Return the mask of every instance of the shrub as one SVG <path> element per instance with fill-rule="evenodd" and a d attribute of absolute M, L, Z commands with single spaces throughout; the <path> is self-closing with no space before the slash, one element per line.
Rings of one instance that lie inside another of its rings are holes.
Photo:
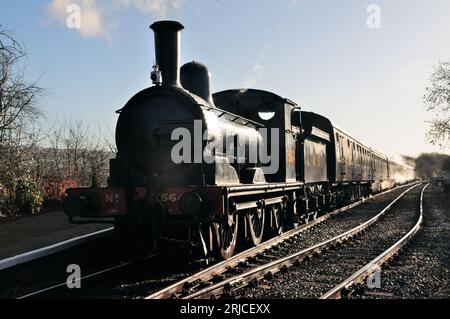
<path fill-rule="evenodd" d="M 46 180 L 44 183 L 44 187 L 43 200 L 47 203 L 57 203 L 61 202 L 65 195 L 66 190 L 73 187 L 77 187 L 77 183 L 71 179 L 57 180 Z"/>
<path fill-rule="evenodd" d="M 34 214 L 39 212 L 42 206 L 43 201 L 43 197 L 39 183 L 29 178 L 19 178 L 14 183 L 14 196 L 11 201 L 12 205 L 12 210 L 17 214 Z"/>
<path fill-rule="evenodd" d="M 0 216 L 6 214 L 6 206 L 5 208 L 8 198 L 8 193 L 6 188 L 0 181 Z"/>

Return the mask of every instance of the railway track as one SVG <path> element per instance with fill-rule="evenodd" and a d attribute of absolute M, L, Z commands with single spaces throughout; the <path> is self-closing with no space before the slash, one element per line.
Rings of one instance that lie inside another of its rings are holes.
<path fill-rule="evenodd" d="M 339 299 L 343 297 L 346 297 L 354 291 L 360 291 L 364 290 L 362 286 L 368 277 L 375 272 L 380 270 L 383 265 L 387 262 L 401 250 L 419 231 L 423 222 L 423 213 L 424 215 L 423 203 L 424 193 L 429 184 L 427 184 L 422 190 L 420 196 L 420 201 L 419 216 L 417 222 L 410 230 L 410 231 L 394 244 L 378 256 L 352 275 L 320 297 L 320 299 Z"/>
<path fill-rule="evenodd" d="M 367 277 L 378 270 L 379 279 L 381 284 L 381 265 L 398 252 L 401 247 L 417 232 L 422 221 L 422 215 L 417 207 L 418 199 L 422 202 L 424 190 L 416 187 L 409 190 L 397 204 L 394 209 L 391 205 L 391 212 L 386 211 L 384 217 L 358 235 L 322 250 L 312 258 L 304 258 L 297 262 L 289 271 L 281 272 L 269 280 L 263 279 L 256 285 L 239 290 L 240 296 L 252 298 L 306 298 L 310 299 L 319 298 L 346 298 L 353 294 L 365 292 L 366 287 L 363 283 Z M 271 289 L 260 289 L 263 285 Z M 272 284 L 276 279 L 276 285 Z"/>
<path fill-rule="evenodd" d="M 404 196 L 420 184 L 416 184 L 405 191 L 397 197 L 377 215 L 361 224 L 329 239 L 304 249 L 298 244 L 304 241 L 304 237 L 310 235 L 319 224 L 325 223 L 338 214 L 360 205 L 362 201 L 335 211 L 299 228 L 290 231 L 279 237 L 273 239 L 204 270 L 174 284 L 147 297 L 149 299 L 181 298 L 186 299 L 214 298 L 220 296 L 231 296 L 239 289 L 264 278 L 269 278 L 279 271 L 284 271 L 290 266 L 298 264 L 303 260 L 331 247 L 343 242 L 359 234 L 378 221 Z M 292 253 L 293 246 L 301 249 Z M 277 258 L 281 250 L 284 258 Z"/>

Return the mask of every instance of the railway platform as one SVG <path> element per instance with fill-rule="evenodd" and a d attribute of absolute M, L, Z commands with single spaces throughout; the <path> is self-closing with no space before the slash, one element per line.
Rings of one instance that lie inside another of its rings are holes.
<path fill-rule="evenodd" d="M 61 212 L 52 212 L 39 215 L 31 216 L 27 216 L 14 221 L 0 222 L 0 261 L 9 258 L 53 245 L 82 236 L 84 236 L 111 227 L 111 224 L 94 224 L 74 225 L 69 223 L 66 215 Z"/>

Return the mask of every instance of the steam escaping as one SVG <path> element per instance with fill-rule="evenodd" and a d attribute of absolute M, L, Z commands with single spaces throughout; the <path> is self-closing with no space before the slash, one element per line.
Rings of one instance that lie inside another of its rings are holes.
<path fill-rule="evenodd" d="M 263 76 L 264 72 L 263 66 L 258 62 L 255 62 L 249 75 L 244 82 L 242 86 L 245 88 L 251 87 L 255 86 L 255 85 L 259 79 Z"/>
<path fill-rule="evenodd" d="M 262 49 L 257 56 L 251 70 L 249 74 L 245 79 L 242 84 L 241 87 L 246 88 L 254 87 L 256 85 L 260 78 L 262 78 L 264 74 L 264 70 L 263 61 L 273 54 L 274 51 L 270 43 L 266 43 Z"/>
<path fill-rule="evenodd" d="M 390 178 L 396 185 L 403 184 L 414 179 L 415 179 L 416 175 L 414 170 L 415 166 L 414 158 L 409 157 L 404 155 L 396 154 L 393 156 L 391 156 L 390 160 L 396 163 L 402 165 L 394 173 Z M 394 185 L 390 185 L 391 188 Z"/>
<path fill-rule="evenodd" d="M 77 32 L 82 36 L 86 38 L 100 37 L 109 38 L 110 32 L 118 23 L 113 20 L 115 15 L 111 14 L 132 7 L 143 13 L 151 13 L 155 15 L 155 18 L 162 19 L 166 18 L 169 13 L 180 10 L 183 4 L 192 0 L 115 0 L 109 1 L 87 0 L 52 0 L 46 5 L 45 10 L 49 18 L 56 21 L 66 27 Z"/>
<path fill-rule="evenodd" d="M 397 163 L 403 164 L 406 165 L 410 165 L 406 163 L 404 159 L 404 156 L 403 156 L 399 154 L 395 154 L 395 155 L 390 156 L 390 159 L 396 162 Z"/>

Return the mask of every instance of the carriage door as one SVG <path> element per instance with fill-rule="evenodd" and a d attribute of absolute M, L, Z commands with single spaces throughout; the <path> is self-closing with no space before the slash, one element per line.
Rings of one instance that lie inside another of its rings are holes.
<path fill-rule="evenodd" d="M 304 161 L 303 163 L 304 154 L 303 137 L 301 133 L 302 131 L 302 127 L 301 110 L 299 107 L 295 107 L 292 111 L 291 120 L 291 127 L 294 138 L 295 144 L 295 175 L 297 181 L 304 181 Z"/>
<path fill-rule="evenodd" d="M 358 180 L 362 180 L 363 178 L 363 163 L 362 150 L 360 145 L 357 145 L 357 167 L 358 165 L 357 174 L 357 178 Z"/>
<path fill-rule="evenodd" d="M 353 141 L 349 141 L 349 144 L 351 156 L 351 165 L 350 163 L 351 169 L 350 167 L 351 172 L 352 180 L 355 180 L 356 171 L 356 167 L 355 162 L 356 164 L 355 153 L 355 145 Z"/>
<path fill-rule="evenodd" d="M 345 160 L 344 149 L 344 137 L 337 132 L 336 133 L 336 153 L 337 173 L 336 180 L 339 181 L 343 181 L 345 180 L 346 170 Z"/>

